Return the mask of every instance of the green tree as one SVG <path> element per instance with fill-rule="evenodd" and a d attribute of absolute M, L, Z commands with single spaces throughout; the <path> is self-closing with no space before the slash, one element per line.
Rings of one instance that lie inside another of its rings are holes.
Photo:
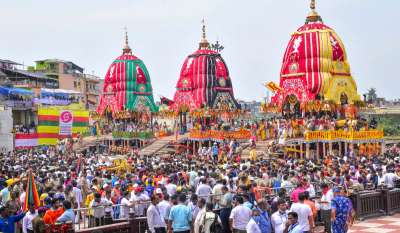
<path fill-rule="evenodd" d="M 376 102 L 376 101 L 378 97 L 376 92 L 376 88 L 370 88 L 367 93 L 367 101 L 370 102 Z"/>

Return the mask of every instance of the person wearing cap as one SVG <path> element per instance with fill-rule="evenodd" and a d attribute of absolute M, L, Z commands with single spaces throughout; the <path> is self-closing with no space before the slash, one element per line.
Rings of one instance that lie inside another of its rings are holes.
<path fill-rule="evenodd" d="M 334 189 L 333 187 L 334 197 L 331 204 L 332 208 L 331 216 L 332 228 L 332 232 L 335 233 L 346 233 L 349 227 L 352 223 L 352 217 L 353 209 L 352 205 L 351 200 L 346 197 L 342 195 L 342 189 L 339 187 L 335 187 Z"/>
<path fill-rule="evenodd" d="M 3 206 L 1 207 L 0 208 L 0 232 L 5 233 L 14 233 L 15 231 L 15 223 L 21 220 L 25 215 L 25 213 L 24 212 L 18 215 L 10 215 L 9 210 L 7 207 Z"/>
<path fill-rule="evenodd" d="M 36 216 L 32 221 L 32 225 L 33 231 L 35 233 L 45 233 L 46 231 L 46 225 L 43 219 L 44 215 L 46 212 L 46 208 L 44 207 L 40 207 L 38 210 L 38 214 Z"/>
<path fill-rule="evenodd" d="M 142 185 L 138 185 L 132 193 L 131 192 L 130 202 L 134 204 L 134 212 L 136 216 L 144 216 L 145 212 L 145 208 L 146 209 L 148 204 L 147 203 L 150 199 L 148 195 L 145 192 L 144 194 L 144 189 Z"/>

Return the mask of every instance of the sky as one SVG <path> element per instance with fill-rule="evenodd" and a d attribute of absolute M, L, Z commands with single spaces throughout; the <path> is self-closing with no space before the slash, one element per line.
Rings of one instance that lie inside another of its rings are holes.
<path fill-rule="evenodd" d="M 8 59 L 28 65 L 33 65 L 36 60 L 51 58 L 69 60 L 85 68 L 85 72 L 103 77 L 112 61 L 121 54 L 124 38 L 124 26 L 128 28 L 129 42 L 134 54 L 144 61 L 149 71 L 156 100 L 160 95 L 172 98 L 182 65 L 186 57 L 197 49 L 201 34 L 201 20 L 205 18 L 208 41 L 214 42 L 218 39 L 225 48 L 221 53 L 228 66 L 236 98 L 244 100 L 262 100 L 266 95 L 267 89 L 261 84 L 271 81 L 279 82 L 279 74 L 283 55 L 291 34 L 304 24 L 305 19 L 309 12 L 309 0 L 153 0 L 17 0 L 11 1 L 1 0 L 0 14 L 2 19 L 0 23 L 2 30 L 0 37 L 0 59 Z M 398 24 L 400 0 L 317 0 L 317 11 L 322 17 L 325 23 L 336 31 L 344 43 L 353 76 L 358 86 L 359 93 L 363 94 L 371 87 L 376 87 L 378 95 L 390 99 L 400 98 L 399 86 L 400 48 L 400 28 Z"/>

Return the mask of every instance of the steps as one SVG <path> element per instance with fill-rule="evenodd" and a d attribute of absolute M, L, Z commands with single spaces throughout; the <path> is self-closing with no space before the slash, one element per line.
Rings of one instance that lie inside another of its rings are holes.
<path fill-rule="evenodd" d="M 270 143 L 270 140 L 266 141 L 258 141 L 256 144 L 256 149 L 257 157 L 262 156 L 264 157 L 267 153 L 268 147 Z M 243 150 L 241 155 L 243 159 L 245 159 L 249 158 L 250 154 L 251 147 L 248 147 L 247 148 Z"/>

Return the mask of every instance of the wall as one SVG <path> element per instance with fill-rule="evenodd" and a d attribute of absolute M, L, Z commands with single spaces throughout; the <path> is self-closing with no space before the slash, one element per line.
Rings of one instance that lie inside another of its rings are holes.
<path fill-rule="evenodd" d="M 72 90 L 76 90 L 80 91 L 79 89 L 75 89 L 74 86 L 74 81 L 78 78 L 72 75 L 66 74 L 60 74 L 59 77 L 59 88 L 61 89 Z"/>

